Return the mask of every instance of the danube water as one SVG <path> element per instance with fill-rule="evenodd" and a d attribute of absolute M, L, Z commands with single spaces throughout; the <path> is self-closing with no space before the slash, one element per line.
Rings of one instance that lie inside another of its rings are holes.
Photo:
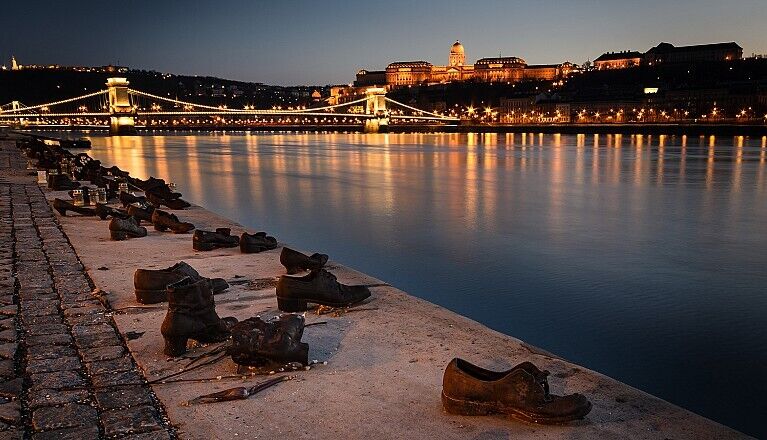
<path fill-rule="evenodd" d="M 115 164 L 139 177 L 158 176 L 176 183 L 186 198 L 248 226 L 252 232 L 263 230 L 300 249 L 327 253 L 334 259 L 501 331 L 749 434 L 766 438 L 767 366 L 767 144 L 766 138 L 599 135 L 490 134 L 290 134 L 209 133 L 118 137 L 93 136 L 92 155 L 108 165 Z"/>

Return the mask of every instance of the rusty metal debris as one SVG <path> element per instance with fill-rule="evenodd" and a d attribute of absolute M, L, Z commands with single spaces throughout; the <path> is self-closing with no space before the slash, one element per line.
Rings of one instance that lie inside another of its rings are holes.
<path fill-rule="evenodd" d="M 297 376 L 281 376 L 270 379 L 250 387 L 237 387 L 224 390 L 219 392 L 203 395 L 190 400 L 186 405 L 212 403 L 239 400 L 244 400 L 258 393 L 279 383 L 293 379 Z"/>

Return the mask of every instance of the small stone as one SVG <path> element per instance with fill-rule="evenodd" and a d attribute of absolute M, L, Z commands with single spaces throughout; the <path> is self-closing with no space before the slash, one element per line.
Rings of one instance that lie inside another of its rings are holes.
<path fill-rule="evenodd" d="M 32 416 L 32 422 L 33 426 L 36 431 L 44 431 L 56 429 L 80 426 L 96 425 L 98 420 L 97 410 L 89 405 L 68 403 L 58 407 L 42 407 L 34 410 Z"/>
<path fill-rule="evenodd" d="M 37 390 L 46 388 L 59 389 L 67 389 L 78 388 L 86 386 L 85 380 L 75 371 L 60 371 L 56 372 L 31 374 L 30 378 L 32 385 L 32 390 L 36 392 Z"/>
<path fill-rule="evenodd" d="M 170 440 L 170 434 L 166 430 L 162 429 L 157 430 L 145 433 L 130 435 L 119 438 L 122 440 Z"/>
<path fill-rule="evenodd" d="M 61 429 L 37 433 L 33 434 L 32 439 L 35 440 L 72 440 L 95 439 L 99 438 L 99 433 L 98 426 L 85 426 Z"/>
<path fill-rule="evenodd" d="M 99 374 L 91 376 L 91 380 L 94 386 L 99 387 L 103 387 L 117 385 L 129 385 L 133 384 L 138 385 L 146 383 L 144 377 L 139 374 L 135 371 L 126 371 L 124 372 Z"/>
<path fill-rule="evenodd" d="M 89 398 L 88 391 L 83 389 L 71 390 L 40 389 L 34 393 L 30 393 L 28 397 L 28 403 L 30 408 L 36 408 L 44 406 L 54 406 L 69 403 L 89 403 Z"/>
<path fill-rule="evenodd" d="M 119 358 L 110 360 L 98 361 L 86 364 L 86 368 L 89 374 L 93 375 L 111 372 L 113 373 L 133 370 L 134 367 L 130 357 L 124 356 Z"/>
<path fill-rule="evenodd" d="M 0 359 L 14 359 L 16 352 L 18 348 L 18 343 L 6 343 L 4 344 L 0 344 Z"/>
<path fill-rule="evenodd" d="M 147 405 L 152 403 L 151 395 L 148 388 L 144 386 L 137 386 L 133 387 L 126 387 L 108 391 L 97 391 L 95 395 L 98 405 L 104 410 L 130 407 L 135 406 Z"/>
<path fill-rule="evenodd" d="M 76 356 L 77 354 L 73 347 L 62 345 L 53 345 L 49 346 L 43 345 L 28 346 L 26 355 L 28 360 L 35 360 L 57 358 L 61 357 Z"/>
<path fill-rule="evenodd" d="M 141 433 L 156 430 L 160 428 L 154 408 L 147 406 L 133 408 L 105 411 L 101 414 L 101 418 L 106 436 L 111 437 L 135 433 Z"/>
<path fill-rule="evenodd" d="M 66 333 L 68 330 L 67 326 L 62 323 L 53 323 L 49 324 L 46 324 L 27 326 L 26 331 L 27 335 L 33 336 Z"/>
<path fill-rule="evenodd" d="M 11 401 L 6 403 L 0 404 L 0 420 L 9 424 L 16 425 L 19 423 L 21 416 L 21 408 L 18 401 Z"/>
<path fill-rule="evenodd" d="M 36 373 L 51 372 L 73 370 L 78 370 L 82 368 L 82 365 L 79 358 L 74 356 L 69 356 L 67 357 L 60 357 L 49 359 L 43 359 L 29 360 L 26 369 L 27 373 Z"/>
<path fill-rule="evenodd" d="M 10 359 L 4 359 L 0 361 L 0 378 L 10 378 L 15 376 L 15 367 L 14 360 Z"/>
<path fill-rule="evenodd" d="M 73 342 L 72 338 L 69 334 L 64 333 L 60 334 L 44 335 L 37 336 L 33 336 L 27 337 L 25 341 L 27 346 L 44 345 L 71 345 Z"/>
<path fill-rule="evenodd" d="M 114 346 L 118 345 L 122 342 L 114 331 L 112 329 L 111 333 L 99 333 L 89 334 L 75 335 L 76 344 L 79 348 L 83 349 L 106 346 Z M 85 326 L 88 327 L 98 327 L 96 326 Z"/>
<path fill-rule="evenodd" d="M 16 342 L 17 340 L 17 333 L 15 329 L 9 329 L 1 331 L 0 332 L 0 341 L 5 342 Z"/>
<path fill-rule="evenodd" d="M 22 390 L 23 384 L 23 378 L 16 378 L 10 380 L 4 381 L 0 380 L 0 396 L 5 398 L 16 399 Z"/>
<path fill-rule="evenodd" d="M 103 346 L 105 347 L 100 347 L 85 349 L 81 351 L 81 357 L 86 363 L 119 358 L 125 354 L 125 349 L 121 346 Z"/>

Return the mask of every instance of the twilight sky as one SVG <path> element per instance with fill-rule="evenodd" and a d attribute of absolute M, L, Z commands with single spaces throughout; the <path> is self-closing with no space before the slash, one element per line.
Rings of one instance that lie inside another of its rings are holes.
<path fill-rule="evenodd" d="M 391 0 L 370 2 L 341 0 L 312 1 L 294 0 L 257 1 L 253 0 L 183 1 L 65 1 L 7 0 L 0 14 L 0 64 L 8 64 L 12 53 L 23 64 L 99 65 L 114 64 L 173 73 L 209 75 L 274 84 L 341 84 L 351 82 L 358 68 L 383 69 L 389 62 L 422 59 L 437 64 L 446 64 L 450 45 L 458 38 L 465 44 L 468 64 L 487 56 L 520 56 L 530 64 L 593 60 L 603 52 L 630 49 L 644 51 L 663 40 L 680 45 L 736 40 L 744 49 L 744 55 L 767 52 L 764 24 L 767 20 L 767 0 L 489 0 L 433 1 Z"/>

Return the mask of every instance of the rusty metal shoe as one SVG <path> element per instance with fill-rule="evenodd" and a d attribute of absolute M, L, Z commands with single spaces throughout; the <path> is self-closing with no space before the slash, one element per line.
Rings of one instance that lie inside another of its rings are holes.
<path fill-rule="evenodd" d="M 310 256 L 286 247 L 283 247 L 280 256 L 280 262 L 286 269 L 288 274 L 296 274 L 308 270 L 319 270 L 328 262 L 328 255 L 324 254 L 315 253 Z"/>
<path fill-rule="evenodd" d="M 135 203 L 144 205 L 146 202 L 146 197 L 143 196 L 139 197 L 132 194 L 128 192 L 121 191 L 118 196 L 120 203 L 125 207 L 129 207 L 127 206 Z"/>
<path fill-rule="evenodd" d="M 248 234 L 247 232 L 243 232 L 239 241 L 240 248 L 242 253 L 256 253 L 268 250 L 276 249 L 279 246 L 276 238 L 267 235 L 266 232 L 258 232 L 254 234 Z"/>
<path fill-rule="evenodd" d="M 148 234 L 146 228 L 139 226 L 138 222 L 139 221 L 132 217 L 125 219 L 113 217 L 109 224 L 110 236 L 112 240 L 119 241 L 125 240 L 129 238 L 137 238 L 144 237 Z"/>
<path fill-rule="evenodd" d="M 146 192 L 146 197 L 147 201 L 156 207 L 160 207 L 163 205 L 167 207 L 172 210 L 180 210 L 191 206 L 191 204 L 185 201 L 180 198 L 168 199 L 162 197 L 151 192 Z"/>
<path fill-rule="evenodd" d="M 278 319 L 266 322 L 257 317 L 241 321 L 232 327 L 232 345 L 228 348 L 228 352 L 236 364 L 262 368 L 267 366 L 280 365 L 296 362 L 306 365 L 308 364 L 308 344 L 301 342 L 304 326 L 304 316 L 295 314 L 283 314 Z"/>
<path fill-rule="evenodd" d="M 220 248 L 224 248 L 237 247 L 239 244 L 239 237 L 231 235 L 231 232 L 229 228 L 217 228 L 215 232 L 202 230 L 196 230 L 193 237 L 193 249 L 197 251 L 208 251 Z"/>
<path fill-rule="evenodd" d="M 75 205 L 70 202 L 57 198 L 53 201 L 53 207 L 61 216 L 66 216 L 66 212 L 70 211 L 75 212 L 84 216 L 96 216 L 96 213 L 94 209 Z"/>
<path fill-rule="evenodd" d="M 277 301 L 279 310 L 286 312 L 299 312 L 308 310 L 308 302 L 332 307 L 347 307 L 367 299 L 371 294 L 369 289 L 365 286 L 350 286 L 339 283 L 335 275 L 323 269 L 312 271 L 304 277 L 281 276 L 276 288 Z"/>
<path fill-rule="evenodd" d="M 117 209 L 112 208 L 104 204 L 96 203 L 94 210 L 95 214 L 102 220 L 106 220 L 107 217 L 119 218 L 124 219 L 131 217 L 129 212 Z"/>
<path fill-rule="evenodd" d="M 78 188 L 82 185 L 79 182 L 71 180 L 67 175 L 61 174 L 57 174 L 48 176 L 48 187 L 53 190 L 69 190 Z"/>
<path fill-rule="evenodd" d="M 171 356 L 178 356 L 186 352 L 188 339 L 192 339 L 201 342 L 220 342 L 226 340 L 229 335 L 227 323 L 218 317 L 208 283 L 204 280 L 194 280 L 190 277 L 185 277 L 180 280 L 167 286 L 168 308 L 165 318 L 161 326 L 161 330 L 165 343 L 164 354 Z"/>
<path fill-rule="evenodd" d="M 152 220 L 152 215 L 155 209 L 155 208 L 150 205 L 145 209 L 131 204 L 127 208 L 127 213 L 135 218 L 140 221 L 145 221 L 151 224 Z"/>
<path fill-rule="evenodd" d="M 163 232 L 169 229 L 174 233 L 186 233 L 196 228 L 192 223 L 184 222 L 179 221 L 177 216 L 155 208 L 152 213 L 151 220 L 154 226 L 155 230 Z"/>
<path fill-rule="evenodd" d="M 452 414 L 476 416 L 494 414 L 506 414 L 523 421 L 544 424 L 557 424 L 582 419 L 590 412 L 592 406 L 585 396 L 577 393 L 565 396 L 558 396 L 550 394 L 547 380 L 548 372 L 540 370 L 527 361 L 509 370 L 499 372 L 483 369 L 462 359 L 454 358 L 447 367 L 443 377 L 442 404 L 445 410 Z"/>
<path fill-rule="evenodd" d="M 170 284 L 177 282 L 187 276 L 196 281 L 203 279 L 208 280 L 211 290 L 214 295 L 222 292 L 228 288 L 229 284 L 222 278 L 209 278 L 203 277 L 190 265 L 182 261 L 168 268 L 156 270 L 146 269 L 137 269 L 134 273 L 134 287 L 136 300 L 142 304 L 153 304 L 167 301 L 167 294 L 166 287 Z"/>

